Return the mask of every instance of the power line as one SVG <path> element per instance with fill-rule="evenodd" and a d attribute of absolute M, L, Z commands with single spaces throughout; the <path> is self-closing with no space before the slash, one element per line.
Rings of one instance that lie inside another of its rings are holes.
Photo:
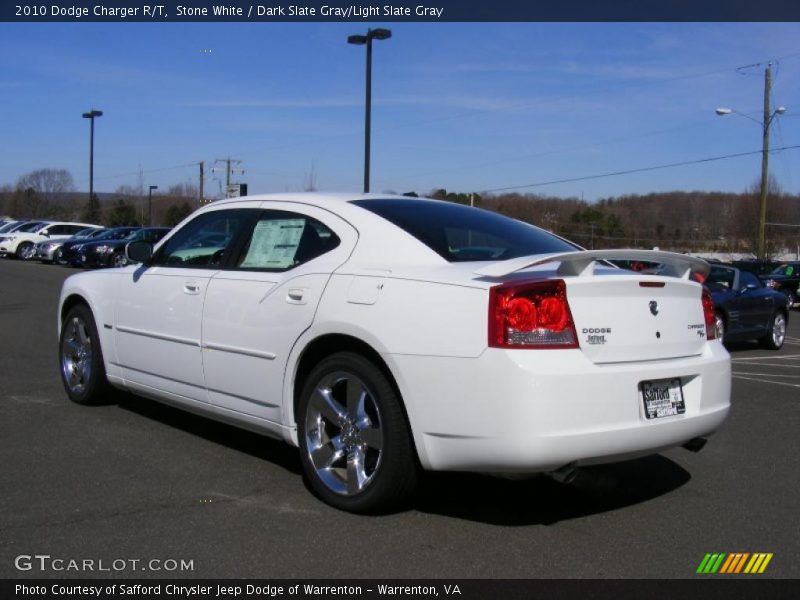
<path fill-rule="evenodd" d="M 137 176 L 141 173 L 146 173 L 161 172 L 194 166 L 197 163 L 188 163 L 190 164 L 174 165 L 176 166 L 157 168 L 137 171 L 103 176 L 93 178 L 96 180 L 112 179 L 124 177 Z M 81 179 L 83 180 L 78 180 L 78 182 L 88 181 L 88 179 Z"/>
<path fill-rule="evenodd" d="M 762 153 L 762 150 L 745 152 L 726 155 L 659 165 L 592 175 L 520 185 L 484 190 L 486 192 L 497 192 L 565 183 L 575 182 L 631 174 L 685 166 L 753 155 Z M 800 148 L 800 144 L 773 149 L 769 153 L 776 153 L 781 151 Z"/>

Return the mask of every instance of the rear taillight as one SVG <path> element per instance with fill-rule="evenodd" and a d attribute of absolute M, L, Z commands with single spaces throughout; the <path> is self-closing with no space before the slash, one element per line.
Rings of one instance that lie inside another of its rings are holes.
<path fill-rule="evenodd" d="M 717 333 L 715 311 L 713 300 L 710 293 L 707 288 L 703 288 L 702 293 L 702 302 L 707 339 L 712 340 L 717 338 Z"/>
<path fill-rule="evenodd" d="M 563 280 L 549 280 L 540 282 L 498 285 L 490 289 L 489 302 L 489 346 L 499 348 L 574 348 L 578 346 L 576 333 L 566 294 L 566 287 Z"/>

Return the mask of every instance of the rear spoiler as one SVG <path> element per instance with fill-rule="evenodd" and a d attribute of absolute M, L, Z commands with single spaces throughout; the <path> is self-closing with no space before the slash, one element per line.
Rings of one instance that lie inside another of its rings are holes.
<path fill-rule="evenodd" d="M 499 278 L 523 269 L 552 262 L 560 262 L 557 272 L 561 275 L 569 275 L 586 277 L 594 275 L 594 267 L 597 261 L 620 260 L 638 260 L 659 263 L 665 265 L 664 275 L 689 279 L 694 272 L 705 279 L 710 270 L 709 264 L 701 259 L 678 253 L 632 249 L 611 249 L 609 250 L 590 250 L 520 257 L 493 263 L 475 271 L 477 275 L 493 278 Z"/>

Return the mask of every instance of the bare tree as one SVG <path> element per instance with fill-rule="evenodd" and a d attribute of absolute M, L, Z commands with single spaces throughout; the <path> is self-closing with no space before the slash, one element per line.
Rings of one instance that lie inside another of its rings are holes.
<path fill-rule="evenodd" d="M 74 211 L 69 194 L 75 191 L 74 181 L 71 174 L 65 169 L 44 168 L 35 170 L 21 176 L 16 182 L 17 200 L 17 211 L 31 218 L 37 218 L 54 216 L 65 217 Z"/>

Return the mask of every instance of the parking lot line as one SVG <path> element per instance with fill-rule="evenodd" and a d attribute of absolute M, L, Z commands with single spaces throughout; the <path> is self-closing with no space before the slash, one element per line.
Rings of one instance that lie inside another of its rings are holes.
<path fill-rule="evenodd" d="M 745 375 L 757 376 L 766 377 L 772 377 L 789 378 L 800 379 L 800 375 L 786 375 L 767 373 L 762 373 L 740 372 L 734 372 L 734 375 L 740 376 Z"/>
<path fill-rule="evenodd" d="M 750 377 L 746 377 L 735 374 L 732 377 L 744 380 L 755 381 L 761 383 L 769 383 L 789 387 L 800 388 L 800 384 L 781 382 L 764 379 Z"/>
<path fill-rule="evenodd" d="M 730 362 L 748 362 L 752 361 L 775 360 L 800 359 L 800 354 L 795 355 L 769 356 L 752 357 L 744 358 L 733 358 Z"/>

